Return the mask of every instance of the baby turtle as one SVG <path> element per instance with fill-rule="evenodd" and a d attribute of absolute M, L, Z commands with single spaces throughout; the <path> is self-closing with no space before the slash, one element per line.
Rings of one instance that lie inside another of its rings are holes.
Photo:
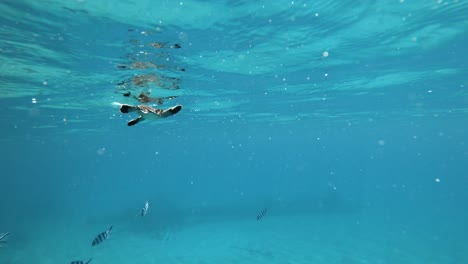
<path fill-rule="evenodd" d="M 182 105 L 177 105 L 173 107 L 169 108 L 165 110 L 151 107 L 152 106 L 142 105 L 133 106 L 131 105 L 123 104 L 120 108 L 120 112 L 123 113 L 137 112 L 140 115 L 135 119 L 128 121 L 128 126 L 132 126 L 142 121 L 147 120 L 151 120 L 161 118 L 165 118 L 176 114 L 182 109 Z"/>

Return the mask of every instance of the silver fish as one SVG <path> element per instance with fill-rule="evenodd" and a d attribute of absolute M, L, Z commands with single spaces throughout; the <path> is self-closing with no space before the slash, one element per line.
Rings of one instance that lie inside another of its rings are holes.
<path fill-rule="evenodd" d="M 145 216 L 147 214 L 149 207 L 149 203 L 150 205 L 149 201 L 146 201 L 144 206 L 141 210 L 140 214 L 141 216 Z"/>
<path fill-rule="evenodd" d="M 4 233 L 1 233 L 0 236 L 0 243 L 8 243 L 8 241 L 6 241 L 7 238 L 10 233 L 8 232 Z M 2 245 L 3 244 L 0 244 L 0 248 Z"/>

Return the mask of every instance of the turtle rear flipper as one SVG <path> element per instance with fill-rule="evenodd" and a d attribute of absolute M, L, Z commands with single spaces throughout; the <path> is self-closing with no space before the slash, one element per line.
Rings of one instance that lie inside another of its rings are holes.
<path fill-rule="evenodd" d="M 182 108 L 182 106 L 181 105 L 177 105 L 175 106 L 170 108 L 163 111 L 161 115 L 161 117 L 165 117 L 163 118 L 174 115 L 179 112 Z"/>
<path fill-rule="evenodd" d="M 140 116 L 135 119 L 131 120 L 128 122 L 128 126 L 132 126 L 138 123 L 139 122 L 144 120 L 145 119 L 141 116 Z"/>

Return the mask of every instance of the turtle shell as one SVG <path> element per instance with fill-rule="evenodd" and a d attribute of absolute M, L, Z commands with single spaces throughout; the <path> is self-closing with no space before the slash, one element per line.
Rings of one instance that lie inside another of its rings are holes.
<path fill-rule="evenodd" d="M 138 108 L 141 113 L 146 115 L 151 113 L 160 116 L 162 114 L 163 110 L 161 109 L 157 109 L 150 106 L 144 105 L 138 105 Z"/>

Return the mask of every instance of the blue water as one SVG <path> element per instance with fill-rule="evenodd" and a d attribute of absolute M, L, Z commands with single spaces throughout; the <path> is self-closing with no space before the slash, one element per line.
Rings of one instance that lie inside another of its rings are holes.
<path fill-rule="evenodd" d="M 257 1 L 46 0 L 0 1 L 0 102 L 1 106 L 0 169 L 0 233 L 11 233 L 0 246 L 0 263 L 66 263 L 93 258 L 92 263 L 381 263 L 468 264 L 468 218 L 467 195 L 468 179 L 468 2 L 460 0 L 420 1 Z M 137 94 L 146 93 L 152 97 L 176 97 L 146 104 L 163 110 L 178 104 L 184 106 L 177 115 L 127 126 L 127 122 L 139 115 L 119 113 L 119 104 L 138 105 Z M 102 244 L 92 247 L 93 238 L 113 225 L 112 233 Z M 146 217 L 138 215 L 147 199 L 151 203 Z M 260 221 L 255 220 L 264 207 L 269 209 Z M 135 81 L 146 76 L 144 84 Z"/>

